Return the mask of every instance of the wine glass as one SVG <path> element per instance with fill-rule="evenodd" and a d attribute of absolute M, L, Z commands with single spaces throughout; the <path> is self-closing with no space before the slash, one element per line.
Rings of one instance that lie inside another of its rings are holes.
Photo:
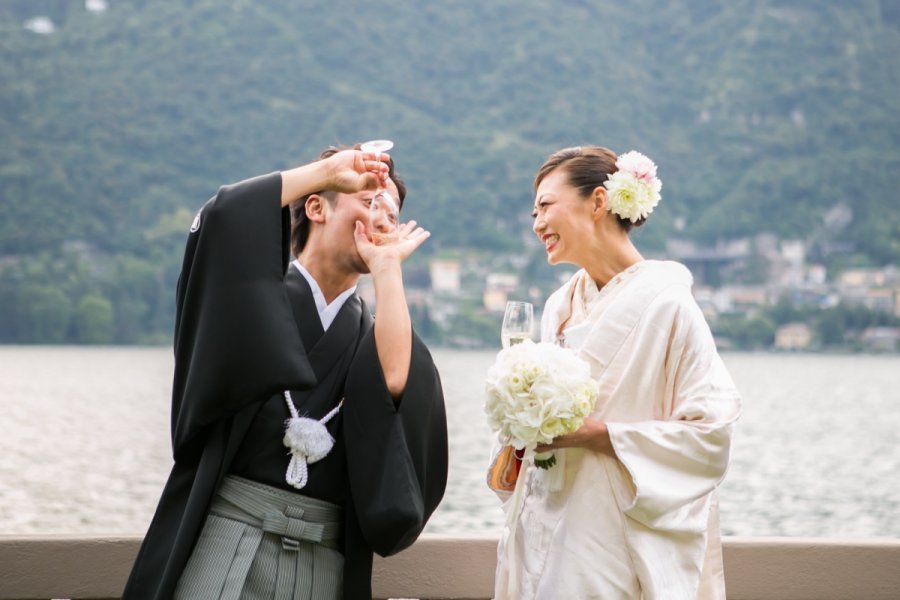
<path fill-rule="evenodd" d="M 509 301 L 506 306 L 501 331 L 501 339 L 502 347 L 506 348 L 532 338 L 533 324 L 533 306 L 530 302 L 513 301 Z"/>
<path fill-rule="evenodd" d="M 384 186 L 379 186 L 370 202 L 368 221 L 368 232 L 374 244 L 381 245 L 397 240 L 399 223 L 399 204 Z M 381 161 L 381 154 L 391 149 L 394 143 L 390 140 L 383 139 L 379 140 L 372 140 L 361 144 L 360 148 L 363 152 L 376 154 L 377 160 Z"/>

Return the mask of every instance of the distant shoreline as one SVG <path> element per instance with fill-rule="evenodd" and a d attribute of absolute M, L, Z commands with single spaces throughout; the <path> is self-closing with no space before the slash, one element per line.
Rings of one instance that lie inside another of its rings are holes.
<path fill-rule="evenodd" d="M 900 357 L 900 349 L 893 351 L 872 351 L 849 349 L 803 350 L 757 349 L 747 349 L 733 348 L 727 349 L 719 348 L 718 352 L 722 355 L 736 354 L 783 355 L 810 355 L 833 356 L 895 356 Z M 171 344 L 80 344 L 74 343 L 66 344 L 22 343 L 10 344 L 0 343 L 0 348 L 16 349 L 41 348 L 124 349 L 171 349 Z M 499 346 L 495 348 L 484 346 L 465 348 L 453 346 L 431 345 L 426 341 L 427 347 L 432 350 L 459 352 L 484 352 L 499 351 Z"/>

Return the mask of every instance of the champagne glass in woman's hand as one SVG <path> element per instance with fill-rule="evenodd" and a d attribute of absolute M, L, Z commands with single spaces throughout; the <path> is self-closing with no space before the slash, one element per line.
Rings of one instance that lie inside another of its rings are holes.
<path fill-rule="evenodd" d="M 370 203 L 367 229 L 374 244 L 379 245 L 398 241 L 399 213 L 399 204 L 387 190 L 384 186 L 379 186 Z M 393 148 L 393 142 L 389 140 L 373 140 L 362 144 L 360 148 L 363 152 L 375 154 L 377 160 L 381 161 L 381 154 Z"/>
<path fill-rule="evenodd" d="M 504 349 L 528 339 L 532 339 L 533 323 L 533 305 L 527 302 L 513 301 L 508 301 L 506 307 L 501 330 L 501 341 Z"/>

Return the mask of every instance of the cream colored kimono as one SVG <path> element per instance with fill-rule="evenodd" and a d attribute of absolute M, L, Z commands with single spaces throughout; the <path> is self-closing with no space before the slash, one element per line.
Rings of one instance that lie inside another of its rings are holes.
<path fill-rule="evenodd" d="M 507 514 L 517 501 L 518 518 L 504 530 L 499 546 L 495 593 L 496 599 L 725 599 L 725 591 L 717 512 L 716 488 L 727 470 L 733 425 L 740 412 L 740 397 L 718 354 L 706 321 L 691 294 L 692 277 L 686 268 L 675 262 L 643 261 L 617 276 L 599 291 L 583 270 L 548 298 L 542 320 L 542 341 L 558 341 L 575 350 L 591 364 L 593 377 L 599 382 L 599 397 L 592 417 L 607 423 L 616 458 L 583 449 L 555 450 L 558 464 L 548 471 L 524 465 L 517 484 L 517 498 L 503 504 Z M 512 544 L 508 546 L 510 529 L 516 530 Z"/>

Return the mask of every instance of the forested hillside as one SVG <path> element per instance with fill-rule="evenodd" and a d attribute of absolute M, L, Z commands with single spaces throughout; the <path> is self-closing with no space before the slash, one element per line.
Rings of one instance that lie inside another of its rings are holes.
<path fill-rule="evenodd" d="M 821 259 L 879 265 L 900 260 L 900 212 L 895 195 L 900 179 L 900 4 L 887 0 L 805 2 L 800 0 L 636 0 L 624 4 L 601 0 L 514 0 L 426 2 L 318 0 L 230 0 L 109 0 L 108 5 L 60 0 L 4 0 L 0 13 L 0 342 L 141 342 L 166 340 L 171 328 L 171 298 L 186 229 L 195 210 L 219 185 L 310 160 L 325 146 L 387 136 L 397 142 L 393 154 L 412 191 L 405 213 L 434 231 L 426 252 L 466 248 L 523 253 L 529 221 L 532 175 L 547 154 L 562 146 L 596 142 L 622 152 L 636 148 L 656 160 L 664 183 L 662 203 L 638 243 L 657 251 L 671 235 L 706 242 L 770 231 L 783 238 L 806 239 Z M 37 16 L 47 17 L 56 30 L 39 34 L 24 25 Z"/>

